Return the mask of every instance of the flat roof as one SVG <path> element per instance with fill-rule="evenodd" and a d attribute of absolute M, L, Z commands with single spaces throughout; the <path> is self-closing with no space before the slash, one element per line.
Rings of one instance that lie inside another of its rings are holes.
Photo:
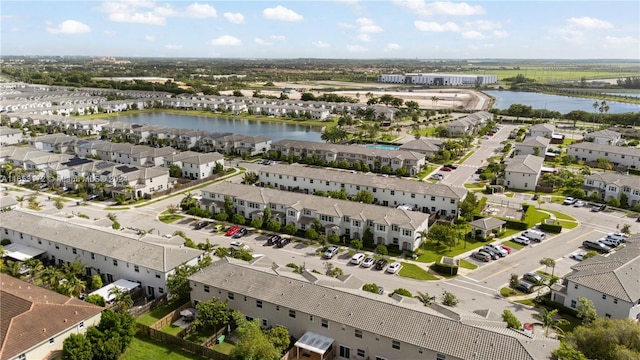
<path fill-rule="evenodd" d="M 89 294 L 90 295 L 99 295 L 105 299 L 105 301 L 110 302 L 114 300 L 116 296 L 111 293 L 111 289 L 115 288 L 119 288 L 121 290 L 125 290 L 130 291 L 141 285 L 138 283 L 123 279 L 120 279 L 99 289 Z"/>
<path fill-rule="evenodd" d="M 333 339 L 308 331 L 295 343 L 295 346 L 305 349 L 314 353 L 323 354 L 327 351 L 334 341 Z"/>
<path fill-rule="evenodd" d="M 16 243 L 12 243 L 5 246 L 4 248 L 5 252 L 5 256 L 20 261 L 24 261 L 38 256 L 47 252 L 41 249 L 21 244 Z"/>

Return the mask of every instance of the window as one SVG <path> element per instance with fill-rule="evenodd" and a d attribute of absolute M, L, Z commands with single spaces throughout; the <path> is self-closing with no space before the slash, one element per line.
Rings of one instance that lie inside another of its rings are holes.
<path fill-rule="evenodd" d="M 415 198 L 415 194 L 413 192 L 411 195 L 411 198 Z"/>
<path fill-rule="evenodd" d="M 296 311 L 294 310 L 289 310 L 289 317 L 294 318 L 296 318 Z"/>
<path fill-rule="evenodd" d="M 392 225 L 391 228 L 391 230 L 396 232 L 399 231 L 399 227 L 396 225 Z"/>
<path fill-rule="evenodd" d="M 606 300 L 606 294 L 603 294 L 602 297 L 603 300 Z"/>
<path fill-rule="evenodd" d="M 349 359 L 350 357 L 350 348 L 346 347 L 342 345 L 340 345 L 339 354 L 340 357 Z"/>
<path fill-rule="evenodd" d="M 94 260 L 95 260 L 95 254 L 93 253 L 91 253 L 91 259 Z"/>
<path fill-rule="evenodd" d="M 118 266 L 118 262 L 115 258 L 113 261 L 113 265 L 116 266 Z"/>
<path fill-rule="evenodd" d="M 77 254 L 77 249 L 76 248 L 72 248 L 72 252 L 73 254 Z"/>
<path fill-rule="evenodd" d="M 613 304 L 618 304 L 618 299 L 616 298 L 614 298 L 613 302 L 615 303 Z"/>
<path fill-rule="evenodd" d="M 155 277 L 157 278 L 161 278 L 160 274 L 157 274 L 156 272 Z"/>
<path fill-rule="evenodd" d="M 263 327 L 267 327 L 268 325 L 268 320 L 266 319 L 262 319 L 262 325 Z"/>
<path fill-rule="evenodd" d="M 364 349 L 357 349 L 357 356 L 363 358 L 366 356 L 366 353 Z"/>
<path fill-rule="evenodd" d="M 400 342 L 395 340 L 393 340 L 392 343 L 392 348 L 395 349 L 399 350 L 400 348 Z"/>
<path fill-rule="evenodd" d="M 262 308 L 263 306 L 263 304 L 261 300 L 256 300 L 256 304 L 257 308 Z"/>
<path fill-rule="evenodd" d="M 571 300 L 571 304 L 570 307 L 572 308 L 576 308 L 577 305 L 576 300 Z"/>
<path fill-rule="evenodd" d="M 377 356 L 376 355 L 375 360 L 387 360 L 387 359 Z"/>
<path fill-rule="evenodd" d="M 280 310 L 280 306 L 278 304 L 276 307 L 277 312 L 278 311 Z"/>
<path fill-rule="evenodd" d="M 610 318 L 611 318 L 611 314 L 606 313 L 605 316 L 605 317 Z"/>
<path fill-rule="evenodd" d="M 139 266 L 138 265 L 134 265 L 134 270 L 135 272 L 139 272 Z"/>
<path fill-rule="evenodd" d="M 435 196 L 431 196 L 430 200 L 433 201 L 435 201 L 436 197 L 435 199 Z"/>
<path fill-rule="evenodd" d="M 363 338 L 362 330 L 358 329 L 355 329 L 355 337 L 358 338 Z"/>
<path fill-rule="evenodd" d="M 26 360 L 26 356 L 25 354 L 21 354 L 18 356 L 18 360 Z"/>
<path fill-rule="evenodd" d="M 455 204 L 455 199 L 450 199 L 450 203 L 453 204 Z"/>
<path fill-rule="evenodd" d="M 209 293 L 210 291 L 210 289 L 208 285 L 204 285 L 204 292 Z"/>
<path fill-rule="evenodd" d="M 326 328 L 330 327 L 329 326 L 329 323 L 327 319 L 321 319 L 321 327 Z"/>
<path fill-rule="evenodd" d="M 161 287 L 157 288 L 159 289 L 159 293 L 162 294 L 164 294 L 164 289 Z"/>
<path fill-rule="evenodd" d="M 395 191 L 392 190 L 390 191 L 391 195 L 395 195 Z"/>
<path fill-rule="evenodd" d="M 438 353 L 436 355 L 436 360 L 446 360 L 446 355 Z"/>
<path fill-rule="evenodd" d="M 78 326 L 79 329 L 82 329 L 84 326 L 84 322 L 80 322 Z"/>
<path fill-rule="evenodd" d="M 578 284 L 575 284 L 574 287 L 574 289 L 578 289 Z"/>
<path fill-rule="evenodd" d="M 234 293 L 229 292 L 228 295 L 228 299 L 233 300 L 234 298 Z"/>
<path fill-rule="evenodd" d="M 49 340 L 49 344 L 52 345 L 53 345 L 55 341 L 54 342 L 54 338 L 50 338 Z"/>

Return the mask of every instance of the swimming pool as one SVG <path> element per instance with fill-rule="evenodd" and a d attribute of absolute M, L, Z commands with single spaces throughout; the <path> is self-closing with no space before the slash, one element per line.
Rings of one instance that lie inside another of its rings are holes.
<path fill-rule="evenodd" d="M 379 149 L 388 150 L 398 150 L 399 147 L 398 146 L 388 145 L 366 145 L 367 148 Z"/>

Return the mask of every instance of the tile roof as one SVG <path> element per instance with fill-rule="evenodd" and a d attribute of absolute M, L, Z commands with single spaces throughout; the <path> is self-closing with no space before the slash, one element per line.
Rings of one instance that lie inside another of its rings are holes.
<path fill-rule="evenodd" d="M 236 294 L 250 296 L 268 302 L 306 313 L 369 332 L 442 353 L 455 358 L 464 359 L 519 360 L 548 358 L 552 350 L 558 345 L 557 341 L 527 337 L 509 329 L 484 328 L 468 324 L 437 314 L 429 308 L 404 306 L 391 303 L 387 300 L 381 301 L 347 290 L 310 283 L 302 277 L 295 278 L 255 268 L 248 265 L 221 260 L 191 276 L 190 280 L 227 290 Z"/>
<path fill-rule="evenodd" d="M 600 172 L 589 175 L 585 178 L 585 182 L 591 180 L 597 181 L 602 183 L 606 185 L 610 184 L 614 184 L 620 187 L 624 187 L 626 186 L 632 189 L 640 189 L 640 177 L 631 175 L 627 175 L 613 172 Z"/>
<path fill-rule="evenodd" d="M 100 313 L 103 309 L 99 307 L 75 298 L 71 298 L 0 273 L 0 326 L 0 360 L 10 359 L 29 349 L 70 328 L 77 326 L 80 322 L 88 319 Z"/>
<path fill-rule="evenodd" d="M 544 159 L 541 157 L 530 155 L 519 155 L 512 157 L 505 160 L 506 163 L 505 172 L 511 172 L 533 174 L 538 174 L 542 168 Z"/>
<path fill-rule="evenodd" d="M 598 137 L 615 139 L 616 138 L 620 138 L 622 134 L 618 132 L 607 129 L 604 129 L 586 134 L 585 138 L 586 137 L 594 137 L 592 138 Z"/>
<path fill-rule="evenodd" d="M 588 142 L 581 142 L 569 146 L 569 149 L 576 149 L 592 150 L 611 153 L 615 154 L 635 156 L 640 158 L 640 148 L 634 147 L 626 147 Z"/>
<path fill-rule="evenodd" d="M 419 152 L 435 152 L 439 151 L 442 145 L 443 141 L 439 139 L 421 137 L 420 139 L 416 139 L 408 142 L 400 146 L 399 149 L 402 150 L 412 151 Z"/>
<path fill-rule="evenodd" d="M 496 228 L 502 225 L 506 224 L 506 222 L 502 220 L 492 217 L 486 217 L 488 218 L 484 218 L 478 219 L 470 223 L 471 226 L 477 228 L 484 230 L 490 230 L 494 228 Z"/>
<path fill-rule="evenodd" d="M 399 178 L 391 176 L 387 177 L 379 176 L 372 174 L 352 173 L 348 171 L 344 171 L 313 167 L 292 165 L 277 164 L 261 169 L 259 173 L 266 173 L 279 175 L 298 176 L 319 180 L 373 187 L 381 189 L 387 189 L 391 190 L 445 197 L 447 198 L 462 199 L 466 196 L 468 192 L 465 188 L 448 185 Z"/>
<path fill-rule="evenodd" d="M 537 147 L 545 148 L 546 149 L 550 143 L 550 139 L 548 138 L 537 136 L 533 137 L 529 136 L 530 137 L 526 137 L 524 141 L 520 143 L 515 144 L 516 148 L 520 145 L 530 146 Z"/>
<path fill-rule="evenodd" d="M 357 154 L 375 157 L 405 159 L 410 159 L 419 161 L 424 159 L 424 154 L 417 153 L 412 151 L 377 149 L 354 145 L 346 145 L 322 143 L 318 142 L 306 141 L 287 139 L 282 139 L 271 144 L 272 149 L 280 147 L 286 148 L 328 151 L 338 154 L 342 153 L 349 154 Z"/>
<path fill-rule="evenodd" d="M 533 131 L 549 131 L 553 132 L 555 130 L 555 126 L 551 124 L 541 123 L 543 124 L 537 124 L 530 127 L 530 132 Z"/>
<path fill-rule="evenodd" d="M 33 213 L 23 210 L 14 210 L 0 214 L 0 227 L 12 230 L 43 239 L 55 241 L 61 244 L 84 250 L 165 273 L 183 263 L 191 260 L 201 255 L 204 251 L 188 248 L 177 248 L 150 243 L 109 231 L 71 223 L 69 219 Z"/>

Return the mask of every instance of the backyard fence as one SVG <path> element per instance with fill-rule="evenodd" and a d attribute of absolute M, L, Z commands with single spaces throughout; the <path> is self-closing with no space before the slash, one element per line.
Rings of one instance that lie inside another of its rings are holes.
<path fill-rule="evenodd" d="M 166 344 L 172 345 L 205 358 L 217 360 L 229 360 L 232 358 L 227 355 L 218 352 L 211 349 L 181 338 L 152 328 L 142 324 L 137 323 L 138 334 L 148 337 Z"/>

